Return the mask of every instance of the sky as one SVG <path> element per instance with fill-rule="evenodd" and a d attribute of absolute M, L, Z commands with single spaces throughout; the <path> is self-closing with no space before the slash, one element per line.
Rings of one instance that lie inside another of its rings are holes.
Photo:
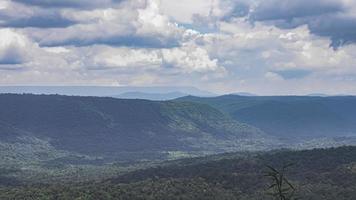
<path fill-rule="evenodd" d="M 331 94 L 356 94 L 356 1 L 350 0 L 178 0 L 0 0 L 0 85 L 24 85 L 143 86 L 192 86 L 219 94 L 237 92 L 246 92 L 269 95 L 322 93 Z"/>

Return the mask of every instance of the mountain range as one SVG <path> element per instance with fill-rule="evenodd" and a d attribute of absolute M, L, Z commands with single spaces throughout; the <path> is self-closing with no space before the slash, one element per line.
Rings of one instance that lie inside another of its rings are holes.
<path fill-rule="evenodd" d="M 228 95 L 217 97 L 199 97 L 189 96 L 167 101 L 155 101 L 139 99 L 123 99 L 108 97 L 67 96 L 61 95 L 0 94 L 0 167 L 8 169 L 24 169 L 30 175 L 38 171 L 44 172 L 51 174 L 54 166 L 58 170 L 64 167 L 68 171 L 74 170 L 72 166 L 98 166 L 111 163 L 120 163 L 120 166 L 127 163 L 153 162 L 188 157 L 194 157 L 226 152 L 247 151 L 255 152 L 283 148 L 297 149 L 295 150 L 331 147 L 356 144 L 356 134 L 352 131 L 356 130 L 356 98 L 351 96 L 330 97 L 284 96 L 269 97 Z"/>
<path fill-rule="evenodd" d="M 203 104 L 189 102 L 167 101 L 155 101 L 132 99 L 120 99 L 105 97 L 87 97 L 52 95 L 33 95 L 1 94 L 0 99 L 0 134 L 2 153 L 8 152 L 6 159 L 11 158 L 11 153 L 18 152 L 23 155 L 23 151 L 16 151 L 28 146 L 26 152 L 31 152 L 35 156 L 41 154 L 43 159 L 57 159 L 69 155 L 76 155 L 89 156 L 93 159 L 120 160 L 167 159 L 182 155 L 201 155 L 228 151 L 251 150 L 263 150 L 271 148 L 275 141 L 257 128 L 237 121 L 213 107 Z"/>
<path fill-rule="evenodd" d="M 126 92 L 119 95 L 115 95 L 112 97 L 123 99 L 142 99 L 160 101 L 167 100 L 171 100 L 182 97 L 187 96 L 187 94 L 186 93 L 178 92 L 159 93 L 154 93 L 138 92 Z"/>
<path fill-rule="evenodd" d="M 201 103 L 212 106 L 236 120 L 257 127 L 268 134 L 283 138 L 291 139 L 302 138 L 334 137 L 347 136 L 356 136 L 356 97 L 352 96 L 332 96 L 328 97 L 312 96 L 251 96 L 229 95 L 214 97 L 198 97 L 190 96 L 179 98 L 175 101 Z"/>
<path fill-rule="evenodd" d="M 122 86 L 0 86 L 0 93 L 23 94 L 54 94 L 74 96 L 85 96 L 108 97 L 131 98 L 147 99 L 154 100 L 164 100 L 171 99 L 188 95 L 201 96 L 216 96 L 216 94 L 198 89 L 194 87 L 180 87 L 160 86 L 144 87 Z"/>

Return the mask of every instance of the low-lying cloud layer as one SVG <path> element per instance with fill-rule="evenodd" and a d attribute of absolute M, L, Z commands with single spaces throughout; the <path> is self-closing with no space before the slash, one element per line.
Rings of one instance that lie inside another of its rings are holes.
<path fill-rule="evenodd" d="M 247 91 L 263 94 L 299 94 L 320 92 L 331 93 L 356 93 L 356 14 L 356 3 L 351 0 L 317 0 L 313 1 L 299 0 L 196 0 L 192 1 L 152 0 L 106 0 L 102 1 L 46 0 L 2 0 L 0 4 L 0 85 L 137 85 L 141 86 L 158 85 L 189 85 L 219 93 L 239 91 Z"/>

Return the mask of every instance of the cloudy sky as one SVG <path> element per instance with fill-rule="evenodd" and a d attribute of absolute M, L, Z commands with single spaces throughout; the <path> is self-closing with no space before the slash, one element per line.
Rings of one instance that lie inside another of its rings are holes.
<path fill-rule="evenodd" d="M 241 91 L 262 94 L 299 94 L 318 93 L 341 94 L 356 94 L 356 1 L 350 0 L 167 0 L 0 0 L 0 85 L 92 85 L 115 86 L 192 86 L 217 93 L 224 93 Z"/>

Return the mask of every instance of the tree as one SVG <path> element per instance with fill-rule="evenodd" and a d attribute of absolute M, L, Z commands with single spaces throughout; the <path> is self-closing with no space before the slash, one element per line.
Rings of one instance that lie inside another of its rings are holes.
<path fill-rule="evenodd" d="M 291 164 L 287 165 L 284 165 L 281 170 L 278 170 L 273 167 L 269 166 L 267 166 L 268 170 L 265 175 L 265 176 L 269 178 L 271 183 L 268 187 L 267 192 L 268 190 L 267 194 L 273 197 L 274 199 L 279 200 L 296 200 L 295 196 L 294 198 L 295 192 L 295 188 L 286 177 L 285 173 L 287 168 L 291 166 Z"/>

